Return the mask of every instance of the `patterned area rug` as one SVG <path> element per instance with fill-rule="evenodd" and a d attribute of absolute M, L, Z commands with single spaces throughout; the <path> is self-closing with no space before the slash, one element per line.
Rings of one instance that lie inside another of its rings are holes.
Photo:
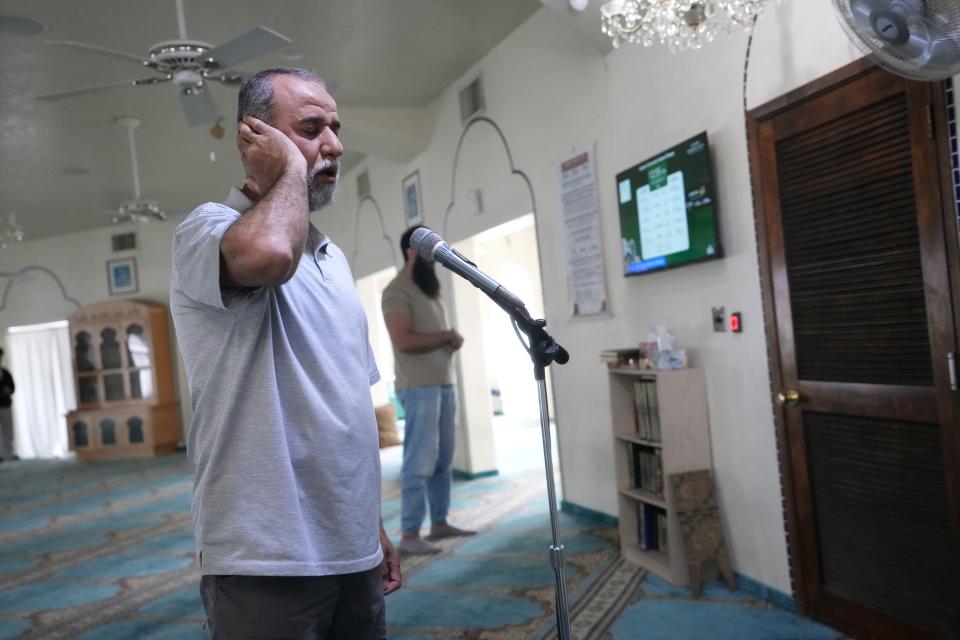
<path fill-rule="evenodd" d="M 0 465 L 0 639 L 159 640 L 205 640 L 189 512 L 191 480 L 187 462 L 181 453 L 153 460 L 96 463 L 28 462 Z M 543 474 L 530 464 L 509 466 L 506 475 L 454 484 L 452 523 L 481 531 L 474 537 L 446 540 L 441 555 L 403 558 L 404 588 L 387 599 L 389 634 L 392 640 L 464 639 L 555 639 L 554 574 L 548 559 L 550 528 Z M 729 592 L 715 584 L 708 585 L 701 600 L 692 600 L 688 589 L 679 589 L 620 560 L 614 529 L 560 514 L 561 539 L 567 550 L 566 575 L 574 636 L 579 640 L 838 640 L 838 633 L 739 591 Z M 393 539 L 399 538 L 399 487 L 400 447 L 383 451 L 384 486 L 383 511 L 385 526 Z"/>
<path fill-rule="evenodd" d="M 837 640 L 849 640 L 834 630 L 771 604 L 741 590 L 729 591 L 719 583 L 707 583 L 700 599 L 693 600 L 688 589 L 675 587 L 651 573 L 643 581 L 630 600 L 630 604 L 620 613 L 603 638 L 611 640 Z"/>
<path fill-rule="evenodd" d="M 91 463 L 59 462 L 22 462 L 0 466 L 0 638 L 107 640 L 188 640 L 204 638 L 189 512 L 191 477 L 183 454 L 153 460 Z M 475 537 L 443 541 L 444 553 L 434 556 L 404 558 L 405 588 L 388 599 L 390 638 L 554 638 L 554 574 L 548 560 L 550 537 L 543 473 L 523 472 L 515 475 L 455 483 L 451 522 L 482 531 Z M 641 572 L 619 560 L 614 530 L 561 515 L 561 538 L 567 549 L 567 582 L 577 639 L 600 637 L 640 584 Z M 384 523 L 392 538 L 399 537 L 399 447 L 384 451 Z"/>
<path fill-rule="evenodd" d="M 0 638 L 75 638 L 104 640 L 116 638 L 202 638 L 196 569 L 193 559 L 193 538 L 189 512 L 191 484 L 188 465 L 182 454 L 145 461 L 129 461 L 86 464 L 67 462 L 24 462 L 3 465 L 0 476 Z"/>
<path fill-rule="evenodd" d="M 443 541 L 444 552 L 438 556 L 404 558 L 402 565 L 405 579 L 404 588 L 387 599 L 387 616 L 391 639 L 404 640 L 443 638 L 467 638 L 474 640 L 555 638 L 555 574 L 549 560 L 551 533 L 543 474 L 532 473 L 517 477 L 479 479 L 456 488 L 451 522 L 481 531 L 477 536 Z M 616 529 L 597 525 L 560 513 L 560 537 L 566 551 L 566 582 L 575 637 L 584 640 L 601 637 L 619 612 L 623 610 L 640 583 L 644 572 L 620 559 L 617 549 Z M 385 526 L 392 537 L 399 536 L 399 500 L 385 495 L 384 510 Z"/>

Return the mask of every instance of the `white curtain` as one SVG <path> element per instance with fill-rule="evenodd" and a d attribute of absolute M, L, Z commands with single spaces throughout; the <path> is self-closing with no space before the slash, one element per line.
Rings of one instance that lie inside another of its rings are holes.
<path fill-rule="evenodd" d="M 66 413 L 75 409 L 76 405 L 68 324 L 64 321 L 31 326 L 15 327 L 8 330 L 6 366 L 13 376 L 16 388 L 13 400 L 15 450 L 21 458 L 65 457 L 69 455 L 66 422 Z"/>

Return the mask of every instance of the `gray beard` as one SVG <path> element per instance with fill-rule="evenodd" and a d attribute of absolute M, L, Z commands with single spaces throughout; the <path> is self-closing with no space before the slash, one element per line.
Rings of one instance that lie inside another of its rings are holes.
<path fill-rule="evenodd" d="M 337 172 L 335 182 L 331 184 L 319 183 L 315 179 L 319 172 L 317 171 L 309 176 L 308 200 L 310 211 L 315 211 L 327 206 L 335 200 L 335 196 L 339 181 L 339 171 Z"/>

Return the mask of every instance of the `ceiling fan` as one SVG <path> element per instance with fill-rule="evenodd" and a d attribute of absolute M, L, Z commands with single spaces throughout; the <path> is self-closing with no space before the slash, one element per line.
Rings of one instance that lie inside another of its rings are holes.
<path fill-rule="evenodd" d="M 22 226 L 18 224 L 15 212 L 11 212 L 8 217 L 6 224 L 0 224 L 0 249 L 6 249 L 10 243 L 15 243 L 22 242 L 24 237 Z"/>
<path fill-rule="evenodd" d="M 218 46 L 198 40 L 187 39 L 182 0 L 176 0 L 179 36 L 176 40 L 159 42 L 151 46 L 146 57 L 132 53 L 74 41 L 46 41 L 46 44 L 68 47 L 137 63 L 152 70 L 156 74 L 149 77 L 84 87 L 37 96 L 41 100 L 55 100 L 127 85 L 136 86 L 171 82 L 177 87 L 184 113 L 189 126 L 213 123 L 217 117 L 216 109 L 207 90 L 207 81 L 215 81 L 228 85 L 237 85 L 248 75 L 232 68 L 291 43 L 290 39 L 264 26 L 259 26 Z"/>
<path fill-rule="evenodd" d="M 138 164 L 134 136 L 134 130 L 139 126 L 140 122 L 138 118 L 126 116 L 117 118 L 116 123 L 127 130 L 131 161 L 134 195 L 133 199 L 121 203 L 117 210 L 106 212 L 112 216 L 113 223 L 126 223 L 148 222 L 152 220 L 162 221 L 166 219 L 166 215 L 160 208 L 156 200 L 146 199 L 141 196 Z"/>

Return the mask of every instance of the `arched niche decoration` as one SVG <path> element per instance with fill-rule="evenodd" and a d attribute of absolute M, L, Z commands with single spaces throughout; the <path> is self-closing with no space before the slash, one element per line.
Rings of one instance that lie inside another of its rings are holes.
<path fill-rule="evenodd" d="M 359 253 L 361 244 L 360 233 L 360 217 L 365 207 L 364 205 L 369 204 L 373 209 L 379 222 L 383 241 L 385 241 L 387 247 L 387 251 L 391 258 L 391 262 L 399 268 L 403 267 L 403 261 L 402 256 L 399 264 L 394 261 L 396 254 L 394 250 L 394 242 L 387 233 L 384 219 L 381 208 L 377 200 L 372 195 L 364 195 L 359 200 L 354 218 L 355 222 L 354 235 L 354 247 L 350 259 L 350 266 L 353 271 L 356 265 L 356 259 Z"/>
<path fill-rule="evenodd" d="M 456 204 L 456 185 L 458 170 L 458 166 L 468 133 L 475 135 L 482 131 L 491 132 L 496 136 L 505 151 L 511 175 L 519 177 L 523 182 L 529 195 L 530 203 L 529 211 L 533 213 L 535 230 L 539 239 L 539 217 L 536 205 L 536 199 L 531 180 L 526 173 L 515 165 L 509 142 L 500 126 L 492 119 L 486 116 L 478 116 L 469 120 L 463 127 L 454 153 L 451 176 L 450 199 L 443 216 L 441 236 L 450 243 L 448 224 L 450 220 L 450 215 Z M 462 449 L 467 460 L 472 458 L 470 437 L 463 437 L 458 444 Z M 541 282 L 543 282 L 544 268 L 541 260 L 539 266 Z M 460 423 L 462 428 L 465 423 L 462 419 Z"/>
<path fill-rule="evenodd" d="M 451 176 L 451 183 L 450 200 L 444 214 L 442 226 L 442 236 L 447 239 L 449 216 L 456 203 L 456 191 L 457 169 L 464 141 L 468 133 L 476 127 L 483 125 L 490 128 L 498 137 L 506 153 L 511 174 L 520 177 L 526 186 L 530 199 L 530 210 L 534 215 L 534 223 L 539 236 L 539 218 L 536 206 L 536 200 L 531 181 L 526 173 L 515 166 L 509 143 L 500 126 L 492 119 L 486 116 L 476 116 L 467 122 L 464 126 L 458 141 L 453 160 L 453 166 Z M 543 268 L 541 263 L 541 277 Z"/>
<path fill-rule="evenodd" d="M 59 288 L 63 296 L 63 299 L 73 305 L 78 309 L 82 307 L 79 301 L 74 298 L 69 296 L 63 283 L 55 272 L 46 267 L 39 265 L 30 265 L 13 272 L 0 272 L 0 276 L 8 279 L 3 291 L 2 298 L 0 301 L 0 313 L 6 309 L 9 293 L 13 286 L 19 281 L 18 276 L 33 272 L 40 272 L 49 276 Z"/>

